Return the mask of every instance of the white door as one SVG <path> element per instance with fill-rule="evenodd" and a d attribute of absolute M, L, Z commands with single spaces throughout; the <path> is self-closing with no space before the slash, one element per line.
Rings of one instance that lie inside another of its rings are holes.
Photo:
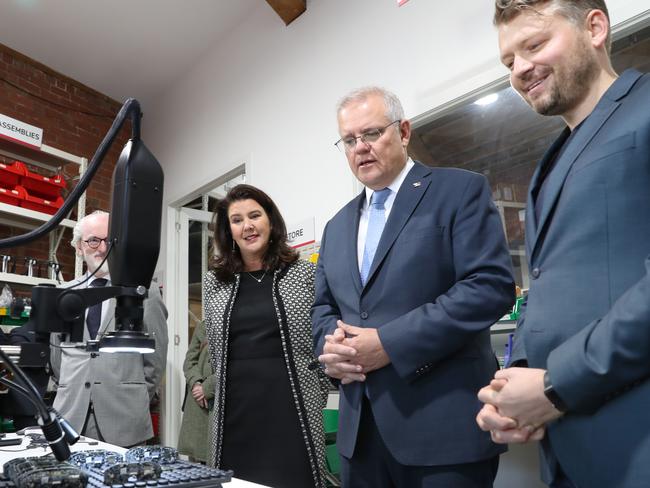
<path fill-rule="evenodd" d="M 162 413 L 163 425 L 161 442 L 168 446 L 177 446 L 182 417 L 181 408 L 185 392 L 185 381 L 182 368 L 189 342 L 189 331 L 196 321 L 201 320 L 203 315 L 202 307 L 196 304 L 202 300 L 201 279 L 208 265 L 209 232 L 207 227 L 213 217 L 211 212 L 183 207 L 178 208 L 168 207 L 168 245 L 166 275 L 166 300 L 169 313 L 168 326 L 170 333 L 170 346 L 168 350 L 163 409 Z M 201 273 L 190 280 L 190 272 L 189 259 L 201 259 Z M 190 254 L 190 238 L 200 235 L 200 257 L 196 255 L 196 242 L 193 246 Z"/>

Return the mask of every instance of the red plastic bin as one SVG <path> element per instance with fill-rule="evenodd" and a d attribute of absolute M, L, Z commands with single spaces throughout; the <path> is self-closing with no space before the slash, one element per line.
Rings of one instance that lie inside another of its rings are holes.
<path fill-rule="evenodd" d="M 0 201 L 8 204 L 16 206 L 20 206 L 21 202 L 25 199 L 26 191 L 22 187 L 18 186 L 12 189 L 0 187 Z"/>
<path fill-rule="evenodd" d="M 21 161 L 14 161 L 8 165 L 0 163 L 0 187 L 7 189 L 14 189 L 20 182 L 20 178 L 26 174 L 26 167 Z"/>
<path fill-rule="evenodd" d="M 47 177 L 29 170 L 30 169 L 25 168 L 25 174 L 21 177 L 20 184 L 28 191 L 31 196 L 39 197 L 48 200 L 56 200 L 60 195 L 62 189 L 66 188 L 66 182 L 62 175 L 57 175 L 54 177 Z"/>
<path fill-rule="evenodd" d="M 31 195 L 28 191 L 25 191 L 25 195 L 20 204 L 21 207 L 53 215 L 64 203 L 64 199 L 60 196 L 55 199 L 50 200 Z"/>
<path fill-rule="evenodd" d="M 154 437 L 158 437 L 159 435 L 159 423 L 160 419 L 159 414 L 158 412 L 150 412 L 152 426 Z"/>

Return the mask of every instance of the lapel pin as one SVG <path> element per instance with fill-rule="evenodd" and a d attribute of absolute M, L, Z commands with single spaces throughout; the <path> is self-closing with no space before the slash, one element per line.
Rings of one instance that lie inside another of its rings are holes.
<path fill-rule="evenodd" d="M 416 181 L 418 182 L 413 183 L 413 187 L 417 187 L 416 188 L 420 186 L 421 186 L 421 182 L 420 181 Z"/>

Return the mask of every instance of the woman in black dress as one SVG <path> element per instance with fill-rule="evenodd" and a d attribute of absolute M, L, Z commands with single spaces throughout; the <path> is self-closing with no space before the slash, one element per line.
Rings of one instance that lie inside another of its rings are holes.
<path fill-rule="evenodd" d="M 310 311 L 314 296 L 314 265 L 298 259 L 297 253 L 286 243 L 286 226 L 275 204 L 263 191 L 249 185 L 237 185 L 219 202 L 215 215 L 214 240 L 218 254 L 204 280 L 204 304 L 206 329 L 211 362 L 216 381 L 212 428 L 210 464 L 221 469 L 233 469 L 235 477 L 277 488 L 292 487 L 324 487 L 324 463 L 325 453 L 321 411 L 327 399 L 328 380 L 308 366 L 313 360 Z"/>

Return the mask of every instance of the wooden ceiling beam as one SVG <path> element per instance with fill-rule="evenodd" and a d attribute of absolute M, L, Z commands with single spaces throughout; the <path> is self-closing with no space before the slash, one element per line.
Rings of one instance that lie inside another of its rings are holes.
<path fill-rule="evenodd" d="M 284 21 L 285 25 L 289 25 L 294 20 L 306 11 L 306 0 L 267 0 L 267 2 L 280 17 Z"/>

